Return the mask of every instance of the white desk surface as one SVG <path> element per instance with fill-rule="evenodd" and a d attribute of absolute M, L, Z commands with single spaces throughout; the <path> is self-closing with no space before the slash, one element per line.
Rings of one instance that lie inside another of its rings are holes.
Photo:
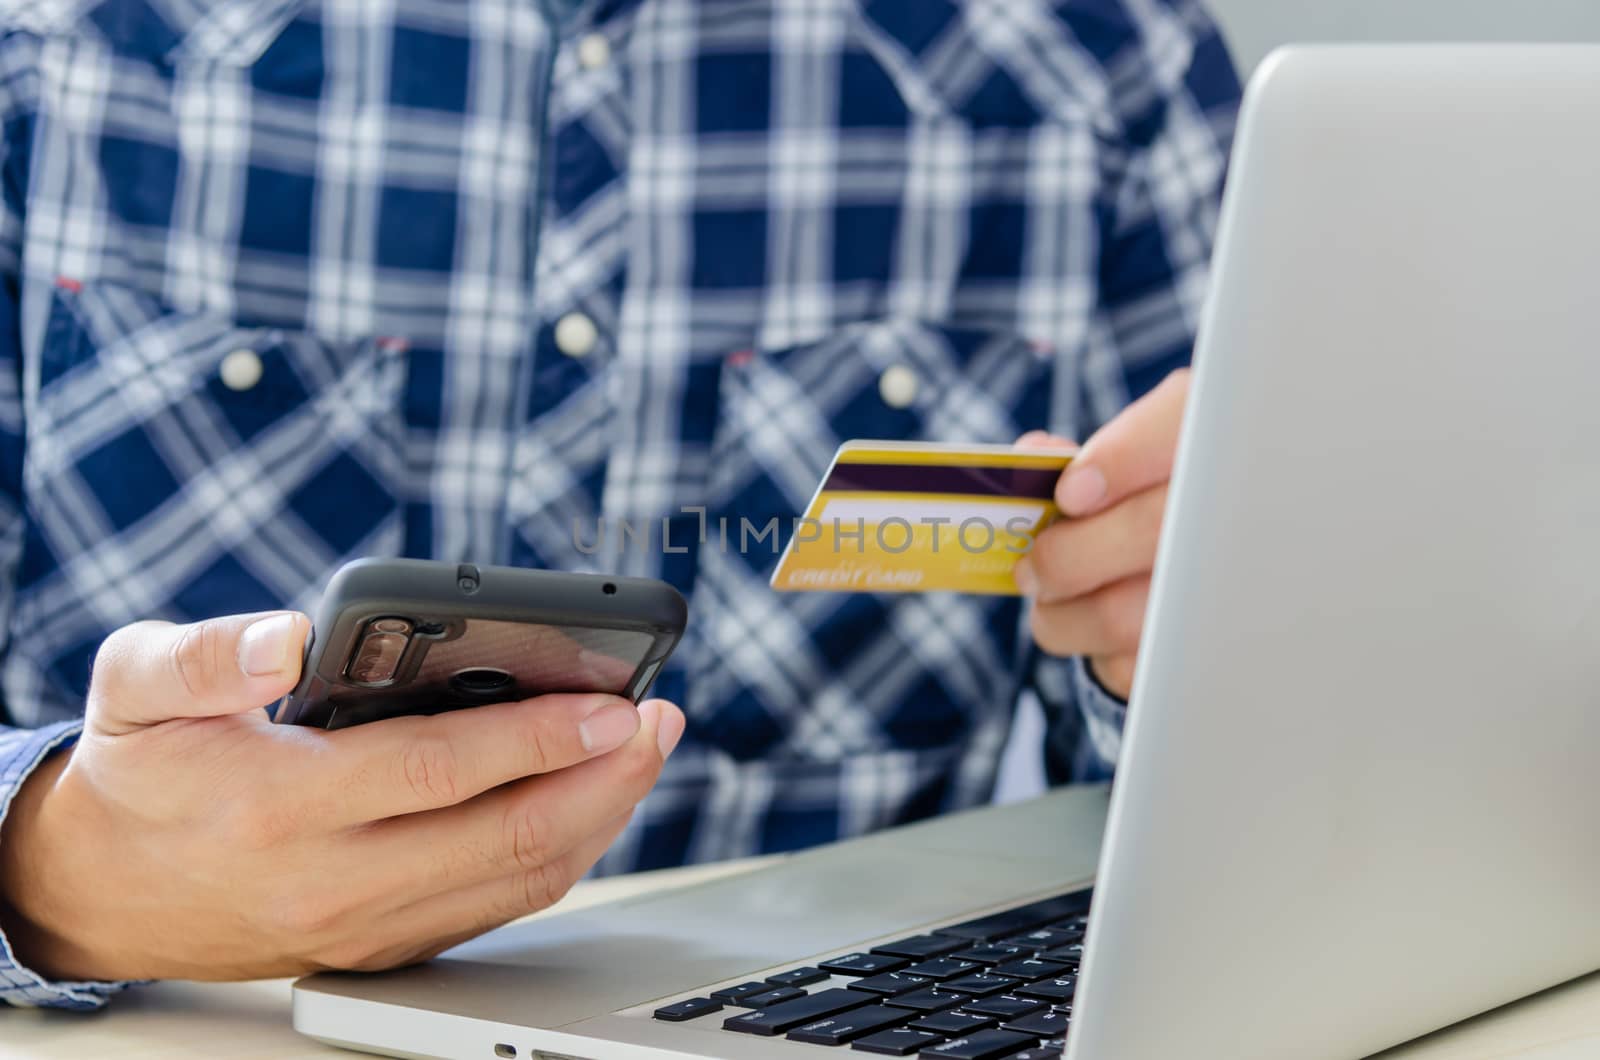
<path fill-rule="evenodd" d="M 289 1024 L 290 979 L 233 984 L 165 983 L 134 990 L 120 997 L 105 1011 L 89 1015 L 44 1011 L 0 1010 L 0 1056 L 7 1060 L 81 1060 L 92 1057 L 114 1057 L 120 1060 L 207 1060 L 223 1055 L 231 1060 L 324 1060 L 358 1056 L 295 1035 Z M 1600 1056 L 1600 977 L 1598 973 L 1382 1054 L 1383 1060 L 1594 1060 Z M 564 912 L 668 886 L 676 886 L 748 870 L 754 861 L 687 868 L 586 882 L 575 888 L 557 911 Z"/>

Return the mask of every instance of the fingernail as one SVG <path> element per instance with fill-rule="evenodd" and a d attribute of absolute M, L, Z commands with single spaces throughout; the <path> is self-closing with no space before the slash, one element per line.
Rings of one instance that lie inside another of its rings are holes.
<path fill-rule="evenodd" d="M 1070 516 L 1090 514 L 1103 501 L 1107 493 L 1107 483 L 1104 475 L 1098 468 L 1086 466 L 1069 468 L 1059 488 L 1058 497 L 1063 512 Z"/>
<path fill-rule="evenodd" d="M 1026 433 L 1018 439 L 1015 445 L 1019 447 L 1030 448 L 1073 448 L 1074 444 L 1071 440 L 1042 430 L 1034 430 Z"/>
<path fill-rule="evenodd" d="M 684 731 L 686 722 L 681 712 L 675 709 L 668 710 L 666 702 L 657 700 L 650 703 L 656 714 L 657 736 L 659 750 L 663 759 L 669 757 L 680 741 Z"/>
<path fill-rule="evenodd" d="M 1013 570 L 1013 578 L 1021 594 L 1026 597 L 1031 597 L 1035 595 L 1037 590 L 1037 578 L 1028 560 L 1025 558 L 1018 561 Z"/>
<path fill-rule="evenodd" d="M 612 750 L 628 741 L 640 728 L 641 720 L 637 709 L 628 704 L 609 701 L 590 714 L 579 725 L 580 742 L 589 754 L 600 754 Z"/>
<path fill-rule="evenodd" d="M 237 661 L 242 672 L 249 676 L 268 676 L 282 673 L 298 666 L 300 645 L 299 629 L 301 616 L 294 613 L 281 613 L 264 618 L 251 624 L 241 633 L 237 648 Z"/>

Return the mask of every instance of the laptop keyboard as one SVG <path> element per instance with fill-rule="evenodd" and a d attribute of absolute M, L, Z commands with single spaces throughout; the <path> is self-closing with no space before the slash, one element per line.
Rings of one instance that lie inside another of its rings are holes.
<path fill-rule="evenodd" d="M 1087 889 L 1045 899 L 806 966 L 801 966 L 655 1009 L 655 1019 L 678 1023 L 725 1012 L 720 1024 L 726 1032 L 776 1037 L 827 1047 L 847 1047 L 869 1055 L 934 1057 L 950 1060 L 1054 1060 L 1061 1055 L 1069 1025 L 1091 895 Z"/>

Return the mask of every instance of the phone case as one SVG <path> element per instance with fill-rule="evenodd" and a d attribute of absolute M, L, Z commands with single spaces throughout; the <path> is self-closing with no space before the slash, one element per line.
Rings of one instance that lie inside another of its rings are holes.
<path fill-rule="evenodd" d="M 345 565 L 332 577 L 318 608 L 301 681 L 278 707 L 276 722 L 336 729 L 392 716 L 436 713 L 552 692 L 613 692 L 638 702 L 676 645 L 688 617 L 684 598 L 667 583 L 646 579 L 402 559 L 364 559 Z M 411 625 L 404 654 L 397 659 L 392 680 L 378 688 L 353 679 L 355 647 L 374 637 L 375 623 L 398 622 Z"/>

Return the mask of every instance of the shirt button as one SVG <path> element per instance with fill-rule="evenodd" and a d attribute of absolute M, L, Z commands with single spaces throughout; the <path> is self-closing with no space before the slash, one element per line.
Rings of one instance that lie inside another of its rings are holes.
<path fill-rule="evenodd" d="M 609 43 L 602 33 L 595 32 L 583 36 L 577 43 L 577 56 L 581 66 L 591 70 L 603 67 L 610 61 L 611 51 Z"/>
<path fill-rule="evenodd" d="M 563 354 L 576 358 L 585 357 L 593 350 L 598 340 L 598 329 L 591 318 L 581 313 L 569 313 L 559 319 L 555 327 L 554 340 L 557 347 Z"/>
<path fill-rule="evenodd" d="M 912 369 L 900 363 L 889 367 L 880 375 L 879 388 L 880 395 L 885 404 L 892 408 L 903 409 L 910 407 L 915 400 L 919 389 L 919 379 Z"/>
<path fill-rule="evenodd" d="M 222 382 L 228 389 L 238 392 L 247 391 L 255 387 L 262 377 L 264 368 L 260 357 L 253 349 L 238 349 L 226 355 L 219 366 L 219 374 Z"/>

